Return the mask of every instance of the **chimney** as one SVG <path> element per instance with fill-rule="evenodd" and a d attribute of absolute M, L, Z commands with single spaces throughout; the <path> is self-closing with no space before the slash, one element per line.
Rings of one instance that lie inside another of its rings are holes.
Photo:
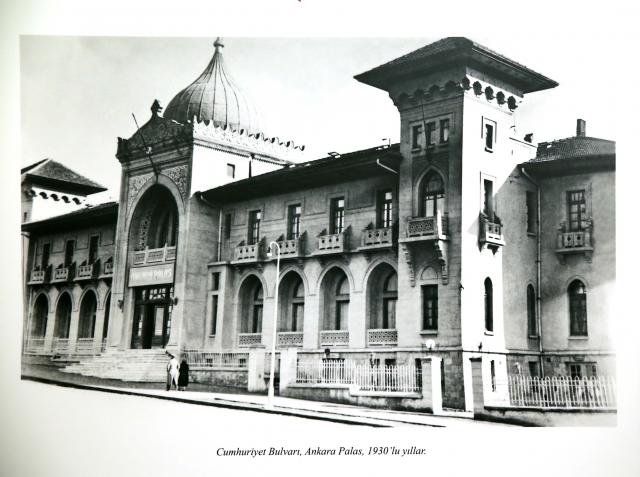
<path fill-rule="evenodd" d="M 585 137 L 586 135 L 586 121 L 582 119 L 578 119 L 577 121 L 576 134 L 577 137 Z"/>

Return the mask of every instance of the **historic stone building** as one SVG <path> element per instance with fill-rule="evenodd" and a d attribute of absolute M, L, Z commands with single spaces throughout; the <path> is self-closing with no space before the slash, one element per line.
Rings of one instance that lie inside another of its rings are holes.
<path fill-rule="evenodd" d="M 123 167 L 119 204 L 106 204 L 39 221 L 26 221 L 25 353 L 38 354 L 128 356 L 144 350 L 194 350 L 218 353 L 270 348 L 278 280 L 277 346 L 298 349 L 298 360 L 327 357 L 390 365 L 414 363 L 426 355 L 441 357 L 441 384 L 445 407 L 464 408 L 470 401 L 471 358 L 481 357 L 484 373 L 497 381 L 510 374 L 615 375 L 615 358 L 608 328 L 615 275 L 615 143 L 586 136 L 586 124 L 579 119 L 576 137 L 537 145 L 515 133 L 517 109 L 527 94 L 558 86 L 553 80 L 465 38 L 446 38 L 355 77 L 358 81 L 386 91 L 400 112 L 400 143 L 303 162 L 303 147 L 259 134 L 249 107 L 224 68 L 219 39 L 211 62 L 201 76 L 170 101 L 164 113 L 156 100 L 149 121 L 129 139 L 119 139 L 117 157 Z M 280 255 L 280 275 L 276 276 L 277 248 Z"/>

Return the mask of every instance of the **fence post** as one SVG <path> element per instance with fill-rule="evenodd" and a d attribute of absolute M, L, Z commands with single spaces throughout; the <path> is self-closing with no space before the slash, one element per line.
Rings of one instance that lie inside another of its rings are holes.
<path fill-rule="evenodd" d="M 440 365 L 442 358 L 438 357 L 421 358 L 422 392 L 424 406 L 430 408 L 433 414 L 442 414 L 442 395 L 441 388 Z"/>
<path fill-rule="evenodd" d="M 290 386 L 289 385 L 296 382 L 297 360 L 297 348 L 287 348 L 280 351 L 280 375 L 279 388 L 280 394 Z"/>
<path fill-rule="evenodd" d="M 248 380 L 247 389 L 251 392 L 256 392 L 263 391 L 267 389 L 264 378 L 265 350 L 252 350 L 249 352 L 248 367 Z"/>

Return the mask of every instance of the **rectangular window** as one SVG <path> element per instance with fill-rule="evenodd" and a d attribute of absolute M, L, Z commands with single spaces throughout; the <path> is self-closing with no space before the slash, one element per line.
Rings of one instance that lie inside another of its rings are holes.
<path fill-rule="evenodd" d="M 228 163 L 227 166 L 227 176 L 231 178 L 235 178 L 235 174 L 236 166 L 233 164 Z"/>
<path fill-rule="evenodd" d="M 213 272 L 211 276 L 212 280 L 211 285 L 211 290 L 213 291 L 217 291 L 219 290 L 220 282 L 220 272 Z"/>
<path fill-rule="evenodd" d="M 483 118 L 483 123 L 482 134 L 484 139 L 485 147 L 485 151 L 489 152 L 493 152 L 494 145 L 496 138 L 496 124 L 494 121 Z"/>
<path fill-rule="evenodd" d="M 582 366 L 579 364 L 570 363 L 569 366 L 569 373 L 571 378 L 574 379 L 581 379 L 583 375 L 582 370 Z"/>
<path fill-rule="evenodd" d="M 297 240 L 300 236 L 301 204 L 298 204 L 288 206 L 288 217 L 287 240 Z"/>
<path fill-rule="evenodd" d="M 490 363 L 491 383 L 492 391 L 496 392 L 496 376 L 495 361 L 491 359 Z"/>
<path fill-rule="evenodd" d="M 532 377 L 538 377 L 540 376 L 539 369 L 539 363 L 536 361 L 529 361 L 528 364 L 529 371 L 529 375 Z"/>
<path fill-rule="evenodd" d="M 593 378 L 598 376 L 596 363 L 567 363 L 569 374 L 571 378 L 576 379 L 589 378 Z"/>
<path fill-rule="evenodd" d="M 448 119 L 444 119 L 440 121 L 440 143 L 448 143 L 449 141 L 450 125 L 450 120 Z"/>
<path fill-rule="evenodd" d="M 427 136 L 427 146 L 431 146 L 435 145 L 436 141 L 436 124 L 435 122 L 431 122 L 427 124 L 427 133 L 426 138 Z"/>
<path fill-rule="evenodd" d="M 75 242 L 74 240 L 68 240 L 65 247 L 65 251 L 64 268 L 68 267 L 73 263 L 73 259 Z"/>
<path fill-rule="evenodd" d="M 580 231 L 587 228 L 587 224 L 585 190 L 567 191 L 567 209 L 568 223 L 569 231 Z"/>
<path fill-rule="evenodd" d="M 527 233 L 536 233 L 536 202 L 534 193 L 530 191 L 526 191 L 526 205 L 527 227 Z"/>
<path fill-rule="evenodd" d="M 89 250 L 88 263 L 91 264 L 95 263 L 97 259 L 98 254 L 98 250 L 99 236 L 95 235 L 90 238 Z"/>
<path fill-rule="evenodd" d="M 419 149 L 421 146 L 420 141 L 420 137 L 422 133 L 422 127 L 421 125 L 417 125 L 412 127 L 412 139 L 411 137 L 412 145 L 412 149 Z"/>
<path fill-rule="evenodd" d="M 254 211 L 249 211 L 249 222 L 248 237 L 247 241 L 249 245 L 257 244 L 260 240 L 260 229 L 261 215 L 261 211 L 258 210 Z"/>
<path fill-rule="evenodd" d="M 338 234 L 343 232 L 344 228 L 344 216 L 345 212 L 344 207 L 344 198 L 335 198 L 331 200 L 331 215 L 330 230 L 330 234 Z"/>
<path fill-rule="evenodd" d="M 487 179 L 483 179 L 483 212 L 491 221 L 494 214 L 493 191 L 493 181 Z"/>
<path fill-rule="evenodd" d="M 377 221 L 377 228 L 388 228 L 392 226 L 393 218 L 393 195 L 392 191 L 383 191 L 378 194 Z"/>
<path fill-rule="evenodd" d="M 230 239 L 231 233 L 232 219 L 232 215 L 229 213 L 225 215 L 224 232 L 224 236 L 226 240 Z"/>
<path fill-rule="evenodd" d="M 422 285 L 422 292 L 423 307 L 422 318 L 422 329 L 426 331 L 437 331 L 438 327 L 438 289 L 437 285 Z"/>
<path fill-rule="evenodd" d="M 209 333 L 213 336 L 216 335 L 217 324 L 218 312 L 218 295 L 212 295 L 211 310 L 212 315 L 211 328 L 211 333 Z"/>
<path fill-rule="evenodd" d="M 50 253 L 50 243 L 45 243 L 43 246 L 41 265 L 42 269 L 44 270 L 48 267 L 49 263 Z"/>

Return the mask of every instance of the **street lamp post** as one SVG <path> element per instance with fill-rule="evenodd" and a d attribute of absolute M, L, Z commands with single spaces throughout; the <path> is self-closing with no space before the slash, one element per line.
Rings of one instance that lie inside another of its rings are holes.
<path fill-rule="evenodd" d="M 269 251 L 267 254 L 268 258 L 272 256 L 271 248 L 275 247 L 277 251 L 276 272 L 276 277 L 274 301 L 274 312 L 273 329 L 271 353 L 270 374 L 267 403 L 266 408 L 273 409 L 274 387 L 275 357 L 277 334 L 278 310 L 278 295 L 280 268 L 280 247 L 278 243 L 273 240 L 269 245 Z"/>

